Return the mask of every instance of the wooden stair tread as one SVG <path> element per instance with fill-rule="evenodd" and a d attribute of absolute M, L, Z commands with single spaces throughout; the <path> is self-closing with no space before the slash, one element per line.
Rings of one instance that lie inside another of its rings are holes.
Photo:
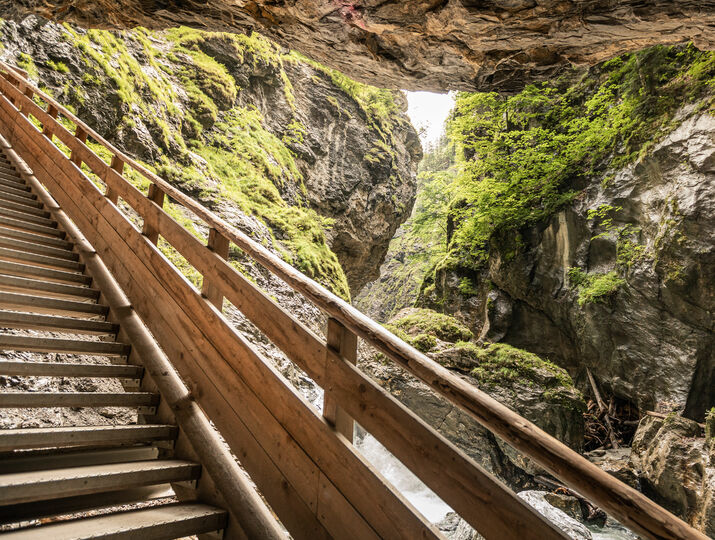
<path fill-rule="evenodd" d="M 4 247 L 10 249 L 14 249 L 27 252 L 75 261 L 79 260 L 79 254 L 72 251 L 66 248 L 54 247 L 36 243 L 12 236 L 4 236 L 0 230 L 0 247 Z"/>
<path fill-rule="evenodd" d="M 0 190 L 0 200 L 4 200 L 6 201 L 24 205 L 29 207 L 40 208 L 44 205 L 38 200 L 22 196 L 4 192 Z"/>
<path fill-rule="evenodd" d="M 100 304 L 67 300 L 41 296 L 0 291 L 0 303 L 4 308 L 11 309 L 19 308 L 25 310 L 53 315 L 60 313 L 69 313 L 93 316 L 105 316 L 108 312 L 108 307 Z"/>
<path fill-rule="evenodd" d="M 12 311 L 0 310 L 0 327 L 11 328 L 50 330 L 70 333 L 93 334 L 101 335 L 108 334 L 116 334 L 119 329 L 118 325 L 104 321 L 73 318 Z"/>
<path fill-rule="evenodd" d="M 0 257 L 26 262 L 30 262 L 43 265 L 50 267 L 78 271 L 80 272 L 84 270 L 84 264 L 76 261 L 71 261 L 64 259 L 29 252 L 11 248 L 0 247 Z"/>
<path fill-rule="evenodd" d="M 43 227 L 55 228 L 58 224 L 55 220 L 30 214 L 24 211 L 13 210 L 6 207 L 2 207 L 1 211 L 4 216 L 30 223 L 45 226 Z"/>
<path fill-rule="evenodd" d="M 16 212 L 20 212 L 28 215 L 40 217 L 47 219 L 50 217 L 50 213 L 40 208 L 35 207 L 31 206 L 21 203 L 17 203 L 13 201 L 8 201 L 0 198 L 0 208 L 12 210 Z"/>
<path fill-rule="evenodd" d="M 66 240 L 54 237 L 49 237 L 45 235 L 37 234 L 31 232 L 0 226 L 0 237 L 8 239 L 13 238 L 37 245 L 44 245 L 65 250 L 72 250 L 73 244 Z"/>
<path fill-rule="evenodd" d="M 143 371 L 143 367 L 132 365 L 72 363 L 50 362 L 35 362 L 0 360 L 0 374 L 15 376 L 44 376 L 67 377 L 108 378 L 119 378 L 134 379 L 141 378 Z"/>
<path fill-rule="evenodd" d="M 40 277 L 60 281 L 64 281 L 89 285 L 92 280 L 90 277 L 81 273 L 49 268 L 11 261 L 6 261 L 0 260 L 0 272 L 14 275 Z"/>
<path fill-rule="evenodd" d="M 145 442 L 175 440 L 179 429 L 174 426 L 161 424 L 157 425 L 146 424 L 146 425 L 100 426 L 33 428 L 0 430 L 0 451 L 84 445 L 112 445 Z"/>
<path fill-rule="evenodd" d="M 0 334 L 0 350 L 12 350 L 36 352 L 52 352 L 56 353 L 113 356 L 127 356 L 131 349 L 130 345 L 114 342 L 89 341 L 28 336 Z"/>
<path fill-rule="evenodd" d="M 181 460 L 148 460 L 125 463 L 115 463 L 21 472 L 0 475 L 0 505 L 14 504 L 65 497 L 87 493 L 107 491 L 129 487 L 195 480 L 200 476 L 200 466 L 193 462 Z"/>
<path fill-rule="evenodd" d="M 49 281 L 45 281 L 29 278 L 0 274 L 0 288 L 24 291 L 38 291 L 52 295 L 59 295 L 65 297 L 76 297 L 95 300 L 99 298 L 100 291 L 83 286 L 64 284 Z"/>
<path fill-rule="evenodd" d="M 154 507 L 71 521 L 50 524 L 6 533 L 7 538 L 15 540 L 38 538 L 51 538 L 55 540 L 78 540 L 104 538 L 111 538 L 117 540 L 131 539 L 154 540 L 169 538 L 178 538 L 216 531 L 225 528 L 227 520 L 227 512 L 208 505 L 193 503 L 182 503 Z"/>
<path fill-rule="evenodd" d="M 37 196 L 32 193 L 29 187 L 25 188 L 21 186 L 15 187 L 4 184 L 0 184 L 0 193 L 16 196 L 24 198 L 31 200 L 37 200 Z"/>
<path fill-rule="evenodd" d="M 5 392 L 0 395 L 0 408 L 30 408 L 63 407 L 153 407 L 158 404 L 159 398 L 157 394 L 142 392 L 108 393 L 96 392 Z"/>
<path fill-rule="evenodd" d="M 0 224 L 13 227 L 20 229 L 44 234 L 49 236 L 53 236 L 64 239 L 66 234 L 62 231 L 54 227 L 50 227 L 39 224 L 29 222 L 25 220 L 13 218 L 13 217 L 2 214 L 0 214 Z"/>
<path fill-rule="evenodd" d="M 0 175 L 0 184 L 7 187 L 11 189 L 16 189 L 22 191 L 29 191 L 32 189 L 23 181 L 18 181 L 18 179 L 7 178 Z"/>

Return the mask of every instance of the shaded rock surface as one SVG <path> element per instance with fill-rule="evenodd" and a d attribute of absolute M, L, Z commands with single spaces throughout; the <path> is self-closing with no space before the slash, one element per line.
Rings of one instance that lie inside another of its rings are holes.
<path fill-rule="evenodd" d="M 715 537 L 715 439 L 706 440 L 699 425 L 691 420 L 674 415 L 670 415 L 664 419 L 647 416 L 641 422 L 633 441 L 630 459 L 632 465 L 639 477 L 644 493 L 711 537 Z"/>
<path fill-rule="evenodd" d="M 396 88 L 423 89 L 512 90 L 522 88 L 527 82 L 553 76 L 571 64 L 591 65 L 619 54 L 655 44 L 672 44 L 693 40 L 701 49 L 715 46 L 715 5 L 712 1 L 656 2 L 625 1 L 617 2 L 549 0 L 497 0 L 480 2 L 460 0 L 394 2 L 313 0 L 297 2 L 271 1 L 189 3 L 176 1 L 5 0 L 0 3 L 0 13 L 4 16 L 16 16 L 33 12 L 50 19 L 74 22 L 88 27 L 129 28 L 139 25 L 155 29 L 183 25 L 214 31 L 248 32 L 253 29 L 365 82 Z"/>
<path fill-rule="evenodd" d="M 290 55 L 261 38 L 232 40 L 221 34 L 173 35 L 143 31 L 87 34 L 30 16 L 18 24 L 7 20 L 0 29 L 1 59 L 30 68 L 30 77 L 41 80 L 60 102 L 74 106 L 78 115 L 101 134 L 135 157 L 164 168 L 160 173 L 212 206 L 220 204 L 223 188 L 230 182 L 204 151 L 197 151 L 194 146 L 226 148 L 222 137 L 238 116 L 258 110 L 262 129 L 284 147 L 296 169 L 271 179 L 271 167 L 284 165 L 282 156 L 271 155 L 268 144 L 257 141 L 270 154 L 255 164 L 272 181 L 286 205 L 308 206 L 330 222 L 325 226 L 316 218 L 309 224 L 296 223 L 297 228 L 317 227 L 323 229 L 328 245 L 337 256 L 353 293 L 378 276 L 378 269 L 397 228 L 409 215 L 415 196 L 415 173 L 422 152 L 417 134 L 404 113 L 407 105 L 402 94 L 383 91 L 382 98 L 391 109 L 378 118 L 352 93 L 353 87 L 337 84 L 328 71 Z M 286 246 L 300 264 L 302 245 Z M 306 256 L 301 270 L 310 273 L 311 257 Z M 284 228 L 279 220 L 269 224 L 274 230 Z M 276 234 L 278 240 L 291 235 L 280 229 Z M 321 242 L 305 235 L 307 242 Z M 203 96 L 193 89 L 198 85 Z"/>
<path fill-rule="evenodd" d="M 676 409 L 698 418 L 715 402 L 715 364 L 712 315 L 715 304 L 715 274 L 708 270 L 715 261 L 715 117 L 708 113 L 694 113 L 691 107 L 681 110 L 676 120 L 679 126 L 634 164 L 611 172 L 606 181 L 590 183 L 570 205 L 544 223 L 521 231 L 520 246 L 511 232 L 491 242 L 489 265 L 478 274 L 449 270 L 438 273 L 435 282 L 442 309 L 466 322 L 481 339 L 502 341 L 539 354 L 568 369 L 582 388 L 586 388 L 584 368 L 588 367 L 607 393 L 633 402 L 641 409 Z M 580 288 L 569 274 L 569 268 L 584 268 L 589 276 L 604 276 L 625 262 L 627 269 L 624 283 L 599 300 L 583 302 Z M 608 207 L 611 224 L 606 228 L 588 212 Z M 478 285 L 470 295 L 462 294 L 458 286 L 465 277 Z"/>

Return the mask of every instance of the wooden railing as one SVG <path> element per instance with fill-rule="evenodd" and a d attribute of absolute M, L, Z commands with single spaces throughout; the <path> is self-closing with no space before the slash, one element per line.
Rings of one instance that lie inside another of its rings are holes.
<path fill-rule="evenodd" d="M 295 538 L 439 538 L 441 534 L 382 479 L 351 445 L 354 418 L 479 532 L 489 539 L 566 538 L 560 531 L 353 365 L 359 336 L 563 482 L 636 531 L 651 538 L 706 538 L 701 534 L 630 487 L 626 486 L 488 395 L 446 370 L 310 279 L 185 194 L 132 160 L 9 66 L 0 63 L 0 129 L 102 257 L 144 321 L 192 391 L 192 395 L 214 423 L 284 525 Z M 231 243 L 304 296 L 329 317 L 327 339 L 319 337 L 226 262 Z M 326 392 L 322 418 L 221 314 L 225 297 Z M 196 216 L 210 228 L 207 246 L 162 210 L 166 196 Z M 155 246 L 160 235 L 204 277 L 201 292 L 191 285 Z M 149 193 L 143 194 L 121 174 L 126 166 L 150 181 Z M 140 233 L 118 209 L 119 198 L 144 220 Z M 88 137 L 113 154 L 108 165 L 86 145 Z M 104 194 L 81 170 L 82 163 L 106 185 Z M 56 139 L 71 150 L 69 158 L 52 142 Z M 73 134 L 58 119 L 64 118 L 76 126 Z M 30 114 L 43 126 L 40 132 L 28 119 Z M 39 97 L 46 107 L 34 103 L 32 96 Z"/>

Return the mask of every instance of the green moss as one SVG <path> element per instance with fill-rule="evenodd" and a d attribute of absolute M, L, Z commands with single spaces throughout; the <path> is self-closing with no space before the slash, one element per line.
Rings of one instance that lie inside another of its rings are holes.
<path fill-rule="evenodd" d="M 573 381 L 566 371 L 558 366 L 531 353 L 502 343 L 496 343 L 483 348 L 473 346 L 471 350 L 475 359 L 480 364 L 470 372 L 481 384 L 488 386 L 512 386 L 518 384 L 531 386 L 538 385 L 544 388 L 543 396 L 547 401 L 585 410 L 585 405 L 580 394 L 575 390 Z"/>
<path fill-rule="evenodd" d="M 715 439 L 715 407 L 713 407 L 708 411 L 706 412 L 705 419 L 705 437 L 707 442 L 709 443 Z"/>
<path fill-rule="evenodd" d="M 34 61 L 30 55 L 23 52 L 17 53 L 16 61 L 16 65 L 20 68 L 27 72 L 29 78 L 35 80 L 39 80 L 39 73 Z"/>
<path fill-rule="evenodd" d="M 619 168 L 640 158 L 673 126 L 675 111 L 687 102 L 700 99 L 704 107 L 711 107 L 715 75 L 715 52 L 701 52 L 690 46 L 655 47 L 621 57 L 595 68 L 570 85 L 557 81 L 529 86 L 517 95 L 505 98 L 494 93 L 462 93 L 457 96 L 456 107 L 449 123 L 448 133 L 460 150 L 461 171 L 452 190 L 460 204 L 450 207 L 454 229 L 449 248 L 461 266 L 474 269 L 482 267 L 487 259 L 490 239 L 501 231 L 513 231 L 544 219 L 572 200 L 576 194 L 567 187 L 575 178 L 607 180 L 606 168 Z"/>
<path fill-rule="evenodd" d="M 578 291 L 578 302 L 581 307 L 587 303 L 603 302 L 607 298 L 611 296 L 621 287 L 627 282 L 624 279 L 620 278 L 616 270 L 603 274 L 588 274 L 577 268 L 570 268 L 568 274 L 572 284 L 576 286 Z"/>
<path fill-rule="evenodd" d="M 66 64 L 60 61 L 61 62 L 55 62 L 51 60 L 50 60 L 46 62 L 47 66 L 52 70 L 61 73 L 69 73 L 70 71 Z"/>
<path fill-rule="evenodd" d="M 435 337 L 443 341 L 452 342 L 467 341 L 473 339 L 473 333 L 465 326 L 458 321 L 453 317 L 428 309 L 414 309 L 407 315 L 396 320 L 390 321 L 389 328 L 393 328 L 412 336 L 423 334 L 427 334 Z"/>

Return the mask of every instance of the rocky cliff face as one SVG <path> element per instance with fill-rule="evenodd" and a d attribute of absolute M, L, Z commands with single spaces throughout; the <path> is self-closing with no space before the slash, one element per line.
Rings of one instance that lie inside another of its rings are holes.
<path fill-rule="evenodd" d="M 676 2 L 532 0 L 415 0 L 396 2 L 317 0 L 296 2 L 256 1 L 196 3 L 160 0 L 126 0 L 122 2 L 87 0 L 5 0 L 0 3 L 0 15 L 9 16 L 33 12 L 50 19 L 77 23 L 86 27 L 130 28 L 138 25 L 156 29 L 184 25 L 202 29 L 249 33 L 253 29 L 361 80 L 384 87 L 418 89 L 513 90 L 522 88 L 526 82 L 552 77 L 569 65 L 591 65 L 620 54 L 656 44 L 674 44 L 693 40 L 701 49 L 715 46 L 715 3 L 709 0 Z"/>
<path fill-rule="evenodd" d="M 411 210 L 415 189 L 414 175 L 422 151 L 416 134 L 404 114 L 406 105 L 402 94 L 367 87 L 279 47 L 259 36 L 233 36 L 182 29 L 156 33 L 142 29 L 126 32 L 87 31 L 30 17 L 19 23 L 5 21 L 0 30 L 0 57 L 25 69 L 61 102 L 69 105 L 98 132 L 234 222 L 264 238 L 297 267 L 345 297 L 375 277 L 394 232 Z M 237 209 L 268 227 L 258 229 L 237 213 Z"/>

